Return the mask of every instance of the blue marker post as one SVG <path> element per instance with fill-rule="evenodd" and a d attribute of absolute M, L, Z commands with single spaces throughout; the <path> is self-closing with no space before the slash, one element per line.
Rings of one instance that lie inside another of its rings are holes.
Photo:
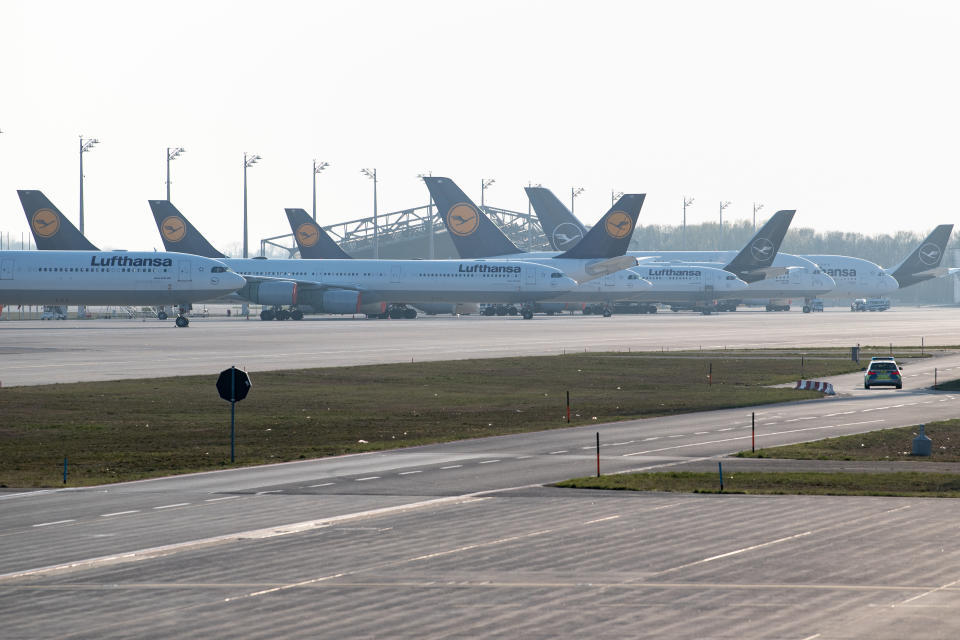
<path fill-rule="evenodd" d="M 65 455 L 64 459 L 63 468 L 63 484 L 67 484 L 68 474 L 68 459 Z"/>
<path fill-rule="evenodd" d="M 720 481 L 720 492 L 722 493 L 724 490 L 724 486 L 722 468 L 722 462 L 718 461 L 718 466 Z"/>

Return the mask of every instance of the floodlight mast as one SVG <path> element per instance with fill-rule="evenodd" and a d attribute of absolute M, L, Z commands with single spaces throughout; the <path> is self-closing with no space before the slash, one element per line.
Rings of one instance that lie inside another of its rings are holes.
<path fill-rule="evenodd" d="M 753 203 L 753 227 L 754 233 L 756 230 L 756 215 L 758 211 L 762 210 L 764 206 L 763 204 Z"/>
<path fill-rule="evenodd" d="M 262 159 L 260 155 L 244 153 L 243 176 L 243 259 L 248 258 L 248 209 L 247 186 L 247 169 L 255 164 Z"/>
<path fill-rule="evenodd" d="M 313 183 L 312 212 L 313 219 L 315 222 L 317 218 L 316 195 L 316 176 L 320 174 L 324 169 L 331 165 L 327 162 L 320 162 L 318 165 L 318 161 L 314 158 L 313 162 L 312 183 Z"/>
<path fill-rule="evenodd" d="M 431 260 L 435 259 L 435 251 L 433 221 L 433 201 L 432 194 L 429 195 L 427 218 L 428 240 L 428 255 Z M 427 171 L 427 172 L 417 174 L 417 178 L 421 180 L 426 177 L 432 177 L 432 171 Z"/>
<path fill-rule="evenodd" d="M 482 179 L 481 184 L 481 209 L 485 209 L 485 190 L 491 186 L 495 183 L 495 179 L 491 178 L 489 179 Z"/>
<path fill-rule="evenodd" d="M 723 247 L 723 211 L 732 203 L 729 201 L 721 201 L 719 208 L 720 237 L 720 249 L 724 248 Z"/>
<path fill-rule="evenodd" d="M 683 249 L 686 250 L 687 249 L 686 240 L 686 220 L 687 216 L 686 213 L 687 207 L 692 205 L 694 202 L 694 198 L 684 196 L 683 201 L 683 216 L 682 237 L 682 241 Z"/>
<path fill-rule="evenodd" d="M 166 156 L 166 199 L 169 203 L 171 199 L 171 178 L 170 165 L 171 161 L 177 158 L 180 154 L 186 152 L 183 147 L 172 148 L 168 147 Z"/>
<path fill-rule="evenodd" d="M 570 210 L 572 215 L 574 212 L 574 208 L 575 198 L 584 192 L 584 187 L 571 187 L 571 206 Z"/>
<path fill-rule="evenodd" d="M 82 235 L 84 232 L 84 184 L 83 161 L 83 154 L 90 151 L 96 144 L 99 144 L 99 140 L 95 138 L 89 138 L 85 139 L 82 135 L 79 136 L 80 144 L 79 158 L 80 178 L 79 201 L 79 230 Z"/>
<path fill-rule="evenodd" d="M 379 240 L 378 223 L 377 200 L 377 172 L 376 168 L 370 169 L 365 168 L 360 170 L 369 178 L 373 180 L 373 214 L 374 236 L 374 258 L 379 260 Z"/>

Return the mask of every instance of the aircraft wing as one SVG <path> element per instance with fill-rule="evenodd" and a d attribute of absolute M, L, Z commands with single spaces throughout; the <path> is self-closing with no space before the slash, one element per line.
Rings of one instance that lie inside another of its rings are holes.
<path fill-rule="evenodd" d="M 607 275 L 630 267 L 637 266 L 638 261 L 635 257 L 623 255 L 590 263 L 585 266 L 586 273 L 591 277 L 581 281 L 587 281 Z"/>
<path fill-rule="evenodd" d="M 775 278 L 787 274 L 789 271 L 790 267 L 774 267 L 769 267 L 759 268 L 746 270 L 744 273 L 752 278 L 751 281 L 760 280 L 768 278 Z"/>
<path fill-rule="evenodd" d="M 314 291 L 345 290 L 363 292 L 365 289 L 359 285 L 343 284 L 329 284 L 314 280 L 291 277 L 271 276 L 243 275 L 249 284 L 255 284 L 287 282 L 295 283 L 300 291 Z"/>

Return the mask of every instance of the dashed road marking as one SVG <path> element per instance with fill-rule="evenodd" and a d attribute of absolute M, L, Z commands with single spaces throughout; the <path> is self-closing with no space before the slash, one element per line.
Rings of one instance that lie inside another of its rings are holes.
<path fill-rule="evenodd" d="M 408 475 L 422 473 L 422 470 L 416 470 L 412 471 L 401 472 L 397 475 Z"/>
<path fill-rule="evenodd" d="M 140 511 L 138 510 L 129 510 L 127 511 L 116 512 L 105 514 L 101 514 L 100 518 L 101 517 L 111 517 L 130 514 L 137 513 Z"/>
<path fill-rule="evenodd" d="M 185 506 L 189 506 L 191 503 L 177 503 L 175 504 L 165 505 L 161 506 L 153 507 L 153 509 L 158 510 L 168 509 L 173 508 Z"/>
<path fill-rule="evenodd" d="M 325 483 L 317 484 L 313 485 L 309 485 L 308 488 L 315 488 L 334 485 L 336 483 L 332 482 L 327 482 Z"/>
<path fill-rule="evenodd" d="M 66 520 L 61 520 L 43 523 L 35 524 L 31 527 L 43 527 L 50 526 L 67 523 L 76 521 L 73 519 L 64 519 Z"/>
<path fill-rule="evenodd" d="M 381 477 L 377 476 L 369 476 L 371 477 L 358 478 L 354 481 L 360 482 L 378 479 Z"/>

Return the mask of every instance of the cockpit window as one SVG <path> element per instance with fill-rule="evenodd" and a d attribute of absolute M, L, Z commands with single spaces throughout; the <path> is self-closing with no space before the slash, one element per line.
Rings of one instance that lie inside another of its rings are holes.
<path fill-rule="evenodd" d="M 223 266 L 215 266 L 211 268 L 211 272 L 214 273 L 223 273 L 228 271 L 227 267 Z"/>
<path fill-rule="evenodd" d="M 728 275 L 727 277 L 726 275 L 726 280 L 730 281 L 738 279 L 737 278 L 737 276 L 733 275 Z"/>
<path fill-rule="evenodd" d="M 561 273 L 551 273 L 551 278 L 561 278 L 565 276 Z"/>

